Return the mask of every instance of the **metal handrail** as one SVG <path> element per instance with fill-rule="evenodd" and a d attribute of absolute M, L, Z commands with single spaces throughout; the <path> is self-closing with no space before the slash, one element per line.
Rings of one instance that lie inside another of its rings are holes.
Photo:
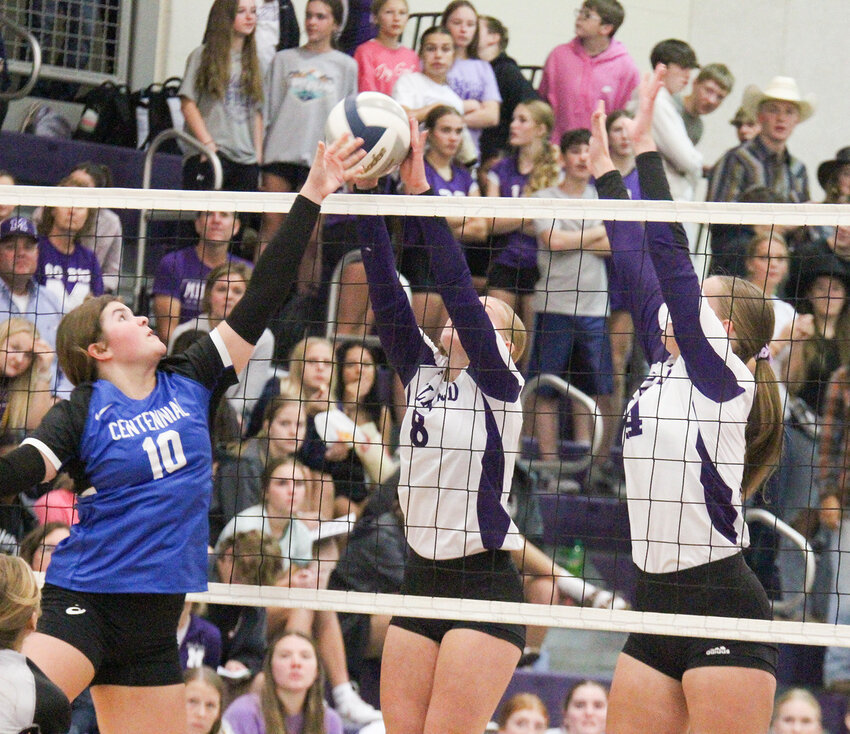
<path fill-rule="evenodd" d="M 175 129 L 169 129 L 160 133 L 152 140 L 145 157 L 143 170 L 142 189 L 149 189 L 152 176 L 153 157 L 162 144 L 171 139 L 177 139 L 207 157 L 212 165 L 214 178 L 213 185 L 214 190 L 220 190 L 223 182 L 223 172 L 220 160 L 215 151 L 185 132 Z M 134 288 L 134 301 L 136 308 L 141 309 L 144 277 L 144 268 L 146 252 L 147 228 L 150 210 L 144 209 L 139 212 L 138 241 L 136 264 L 136 276 Z"/>
<path fill-rule="evenodd" d="M 574 475 L 584 471 L 589 467 L 602 442 L 604 421 L 596 401 L 580 390 L 554 374 L 544 373 L 528 380 L 523 389 L 521 396 L 521 401 L 525 413 L 525 405 L 540 386 L 550 387 L 570 399 L 582 404 L 591 413 L 593 424 L 590 452 L 582 459 L 544 461 L 535 459 L 530 462 L 522 462 L 532 465 L 535 470 L 542 470 L 555 476 Z"/>
<path fill-rule="evenodd" d="M 747 522 L 755 521 L 767 525 L 780 535 L 785 537 L 803 553 L 806 567 L 804 579 L 804 587 L 802 591 L 794 592 L 785 599 L 772 602 L 773 613 L 789 617 L 793 612 L 804 604 L 807 595 L 813 587 L 815 581 L 816 563 L 814 551 L 804 536 L 770 512 L 762 508 L 744 508 L 744 515 Z"/>
<path fill-rule="evenodd" d="M 416 49 L 421 32 L 438 23 L 443 11 L 435 11 L 431 12 L 425 12 L 411 13 L 408 18 L 408 27 L 413 27 L 413 37 L 411 43 L 409 44 L 411 48 Z M 431 24 L 425 28 L 422 28 L 422 24 L 426 21 Z"/>
<path fill-rule="evenodd" d="M 5 17 L 0 16 L 0 26 L 7 27 L 16 35 L 20 37 L 30 45 L 32 49 L 32 67 L 29 77 L 24 85 L 12 92 L 0 92 L 0 101 L 10 101 L 22 98 L 28 95 L 34 86 L 37 80 L 41 69 L 42 59 L 41 45 L 37 39 L 30 31 Z"/>

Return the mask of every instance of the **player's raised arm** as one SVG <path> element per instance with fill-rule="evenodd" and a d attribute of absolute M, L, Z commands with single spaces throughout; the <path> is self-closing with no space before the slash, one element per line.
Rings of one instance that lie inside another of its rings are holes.
<path fill-rule="evenodd" d="M 320 142 L 307 179 L 285 221 L 275 234 L 257 263 L 246 293 L 227 318 L 217 329 L 229 353 L 237 373 L 244 369 L 252 354 L 254 347 L 272 314 L 289 293 L 294 284 L 300 262 L 308 243 L 319 214 L 322 201 L 359 173 L 359 163 L 365 154 L 360 148 L 363 140 L 344 136 L 328 146 Z"/>

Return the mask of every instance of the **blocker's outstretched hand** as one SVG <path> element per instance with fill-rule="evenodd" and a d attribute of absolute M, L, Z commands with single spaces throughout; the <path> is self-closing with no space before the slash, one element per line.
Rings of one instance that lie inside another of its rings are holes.
<path fill-rule="evenodd" d="M 615 167 L 610 156 L 608 137 L 606 127 L 606 117 L 604 100 L 599 100 L 591 118 L 591 136 L 589 144 L 589 151 L 591 170 L 593 177 L 598 179 L 606 173 L 612 171 Z"/>
<path fill-rule="evenodd" d="M 427 131 L 420 132 L 415 118 L 409 117 L 411 146 L 407 156 L 400 165 L 399 174 L 405 188 L 405 193 L 415 195 L 422 193 L 430 188 L 425 172 L 424 162 L 425 142 L 428 135 Z"/>
<path fill-rule="evenodd" d="M 317 204 L 321 204 L 325 197 L 335 192 L 344 184 L 357 178 L 362 170 L 360 162 L 367 153 L 361 149 L 363 138 L 352 138 L 348 133 L 329 145 L 320 141 L 307 178 L 300 193 Z"/>
<path fill-rule="evenodd" d="M 655 142 L 652 137 L 652 125 L 655 101 L 666 77 L 667 67 L 663 64 L 657 64 L 653 73 L 648 73 L 643 76 L 638 88 L 638 108 L 634 120 L 624 119 L 624 124 L 631 139 L 635 155 L 656 150 Z"/>

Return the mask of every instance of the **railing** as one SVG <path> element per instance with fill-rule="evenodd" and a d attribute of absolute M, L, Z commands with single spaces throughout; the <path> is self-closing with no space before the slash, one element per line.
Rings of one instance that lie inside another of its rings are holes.
<path fill-rule="evenodd" d="M 417 51 L 420 34 L 432 26 L 439 24 L 440 17 L 443 15 L 441 10 L 436 12 L 430 12 L 410 13 L 407 26 L 404 32 L 406 36 L 412 28 L 412 39 L 407 45 Z"/>
<path fill-rule="evenodd" d="M 0 92 L 0 101 L 10 101 L 22 98 L 28 95 L 37 81 L 41 69 L 42 57 L 40 44 L 31 32 L 4 16 L 0 16 L 0 32 L 7 29 L 24 42 L 30 47 L 32 58 L 27 80 L 21 87 L 14 91 Z"/>
<path fill-rule="evenodd" d="M 223 181 L 223 173 L 220 159 L 213 150 L 185 132 L 175 129 L 170 129 L 162 132 L 153 139 L 146 153 L 143 172 L 142 188 L 147 190 L 150 186 L 154 154 L 167 140 L 176 139 L 208 158 L 213 168 L 214 181 L 213 188 L 220 191 Z M 136 261 L 136 277 L 134 287 L 134 302 L 140 313 L 143 309 L 143 293 L 145 286 L 145 261 L 147 245 L 147 234 L 148 224 L 151 218 L 150 210 L 144 209 L 139 212 L 138 239 L 138 247 Z"/>
<path fill-rule="evenodd" d="M 576 475 L 588 469 L 594 456 L 599 450 L 603 436 L 603 418 L 595 401 L 579 389 L 553 374 L 541 374 L 531 379 L 526 383 L 521 396 L 524 412 L 526 404 L 540 386 L 550 387 L 563 396 L 582 405 L 591 415 L 593 424 L 590 451 L 585 455 L 577 459 L 544 461 L 537 459 L 528 460 L 524 459 L 517 460 L 538 471 L 543 471 L 558 478 Z"/>

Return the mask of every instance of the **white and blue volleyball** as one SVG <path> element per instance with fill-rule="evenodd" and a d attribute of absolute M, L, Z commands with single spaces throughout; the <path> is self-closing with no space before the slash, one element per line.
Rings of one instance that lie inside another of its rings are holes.
<path fill-rule="evenodd" d="M 346 97 L 334 106 L 328 117 L 325 129 L 326 142 L 332 143 L 346 133 L 363 139 L 362 149 L 368 153 L 362 161 L 364 177 L 375 178 L 386 175 L 404 160 L 410 147 L 410 126 L 407 113 L 394 99 L 380 92 L 368 91 Z"/>

